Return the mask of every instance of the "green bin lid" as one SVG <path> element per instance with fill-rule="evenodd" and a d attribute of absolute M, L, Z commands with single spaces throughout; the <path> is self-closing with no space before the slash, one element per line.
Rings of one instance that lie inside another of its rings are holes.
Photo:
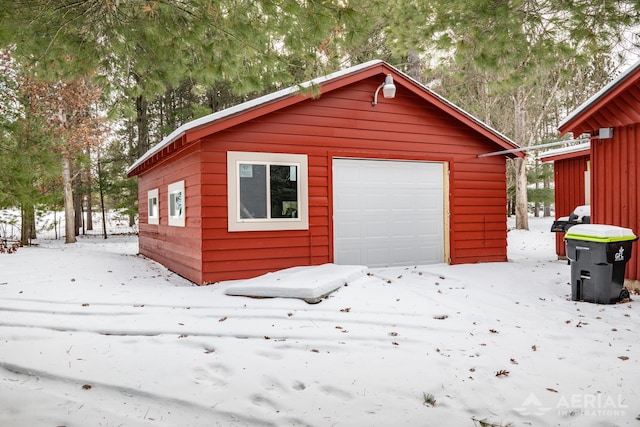
<path fill-rule="evenodd" d="M 581 224 L 570 227 L 564 238 L 567 239 L 600 242 L 604 243 L 626 241 L 634 241 L 638 238 L 631 229 L 609 225 L 601 224 Z"/>

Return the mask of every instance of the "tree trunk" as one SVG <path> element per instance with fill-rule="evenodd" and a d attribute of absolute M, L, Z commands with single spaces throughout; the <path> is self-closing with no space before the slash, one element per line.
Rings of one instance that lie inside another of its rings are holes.
<path fill-rule="evenodd" d="M 85 170 L 83 182 L 84 182 L 84 194 L 86 198 L 86 221 L 85 219 L 86 230 L 90 231 L 93 230 L 92 209 L 92 182 L 91 165 L 90 161 Z M 90 159 L 91 154 L 88 146 L 86 152 L 88 158 Z"/>
<path fill-rule="evenodd" d="M 65 222 L 65 243 L 76 243 L 75 226 L 75 219 L 74 204 L 72 188 L 71 165 L 71 161 L 67 155 L 63 155 L 62 165 L 63 167 L 63 182 L 64 200 Z"/>
<path fill-rule="evenodd" d="M 515 158 L 516 180 L 516 229 L 528 230 L 528 210 L 527 187 L 527 178 L 526 159 Z M 514 102 L 514 112 L 515 124 L 514 128 L 515 138 L 515 142 L 521 146 L 526 146 L 526 95 L 523 88 L 519 87 L 516 91 Z"/>
<path fill-rule="evenodd" d="M 100 201 L 101 210 L 102 218 L 102 225 L 103 235 L 104 239 L 107 239 L 106 218 L 104 199 L 103 180 L 101 166 L 100 149 L 96 150 L 97 164 L 97 176 Z"/>
<path fill-rule="evenodd" d="M 526 159 L 517 158 L 515 159 L 516 175 L 516 201 L 515 205 L 516 223 L 516 229 L 528 230 L 528 214 L 527 183 Z"/>
<path fill-rule="evenodd" d="M 73 196 L 74 216 L 74 232 L 75 236 L 80 235 L 80 230 L 82 227 L 82 234 L 85 235 L 84 224 L 83 212 L 82 205 L 83 201 L 82 198 L 83 192 L 81 178 L 81 174 L 79 174 L 72 180 L 74 189 L 72 192 Z"/>
<path fill-rule="evenodd" d="M 408 53 L 407 59 L 408 63 L 408 75 L 420 83 L 422 80 L 422 73 L 423 69 L 422 65 L 422 61 L 419 55 L 416 51 L 413 50 Z"/>
<path fill-rule="evenodd" d="M 86 220 L 85 222 L 86 226 L 86 230 L 89 231 L 93 230 L 93 225 L 92 214 L 93 216 L 92 204 L 91 189 L 89 186 L 86 193 Z M 86 184 L 90 186 L 90 183 Z"/>
<path fill-rule="evenodd" d="M 539 163 L 536 159 L 535 168 L 534 166 L 535 175 L 534 173 L 535 179 L 535 189 L 538 190 L 539 188 Z M 538 199 L 537 198 L 534 204 L 534 217 L 537 218 L 541 215 L 539 213 L 540 207 L 540 203 Z"/>
<path fill-rule="evenodd" d="M 136 120 L 138 135 L 138 153 L 140 157 L 150 149 L 148 114 L 148 103 L 144 97 L 141 95 L 136 98 Z"/>
<path fill-rule="evenodd" d="M 30 245 L 32 239 L 36 239 L 35 224 L 35 216 L 34 207 L 31 205 L 27 206 L 21 206 L 21 237 L 20 242 L 22 246 L 26 246 Z"/>
<path fill-rule="evenodd" d="M 551 215 L 551 206 L 549 203 L 545 203 L 544 206 L 544 217 L 550 217 Z M 550 182 L 549 175 L 545 173 L 543 188 L 548 189 L 550 188 Z"/>

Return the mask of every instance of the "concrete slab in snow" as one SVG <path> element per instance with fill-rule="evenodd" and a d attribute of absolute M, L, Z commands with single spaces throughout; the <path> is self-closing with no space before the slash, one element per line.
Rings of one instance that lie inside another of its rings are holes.
<path fill-rule="evenodd" d="M 345 285 L 365 275 L 367 270 L 366 266 L 349 265 L 323 264 L 318 266 L 294 267 L 238 282 L 233 284 L 224 293 L 228 295 L 256 297 L 279 297 L 303 299 L 308 302 L 319 302 L 325 296 Z"/>

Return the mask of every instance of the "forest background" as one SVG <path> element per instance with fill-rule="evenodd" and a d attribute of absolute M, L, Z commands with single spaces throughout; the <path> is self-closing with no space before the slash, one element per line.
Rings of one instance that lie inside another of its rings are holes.
<path fill-rule="evenodd" d="M 0 208 L 19 207 L 22 243 L 35 237 L 35 221 L 38 210 L 65 211 L 65 241 L 71 243 L 80 232 L 93 229 L 92 212 L 96 209 L 121 209 L 134 224 L 137 211 L 137 182 L 126 178 L 125 168 L 181 124 L 270 92 L 373 59 L 383 59 L 525 147 L 558 140 L 557 123 L 634 61 L 639 53 L 640 0 L 223 0 L 15 0 L 0 4 Z M 528 229 L 528 212 L 548 211 L 553 199 L 551 164 L 538 165 L 534 149 L 527 158 L 508 161 L 508 212 L 516 215 L 516 228 Z"/>

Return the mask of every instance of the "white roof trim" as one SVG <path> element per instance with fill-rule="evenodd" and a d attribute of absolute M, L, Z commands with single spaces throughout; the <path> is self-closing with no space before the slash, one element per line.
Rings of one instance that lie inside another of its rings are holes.
<path fill-rule="evenodd" d="M 538 156 L 539 159 L 543 159 L 555 156 L 588 150 L 590 149 L 590 142 L 583 143 L 564 147 L 563 147 L 547 151 L 543 153 Z"/>
<path fill-rule="evenodd" d="M 581 114 L 597 101 L 603 97 L 625 80 L 639 68 L 640 68 L 640 60 L 639 60 L 616 78 L 605 86 L 581 105 L 570 113 L 568 116 L 559 123 L 558 127 L 561 128 L 566 124 L 574 119 Z"/>
<path fill-rule="evenodd" d="M 184 124 L 176 129 L 144 154 L 125 171 L 128 174 L 191 129 L 199 127 L 223 118 L 236 115 L 252 109 L 299 93 L 300 89 L 309 88 L 335 79 L 353 74 L 377 64 L 384 64 L 393 69 L 397 74 L 401 75 L 438 99 L 443 103 L 465 115 L 477 124 L 515 147 L 519 147 L 507 137 L 433 91 L 421 83 L 381 60 L 373 60 L 351 67 L 296 85 L 262 96 L 226 109 L 207 115 Z"/>

